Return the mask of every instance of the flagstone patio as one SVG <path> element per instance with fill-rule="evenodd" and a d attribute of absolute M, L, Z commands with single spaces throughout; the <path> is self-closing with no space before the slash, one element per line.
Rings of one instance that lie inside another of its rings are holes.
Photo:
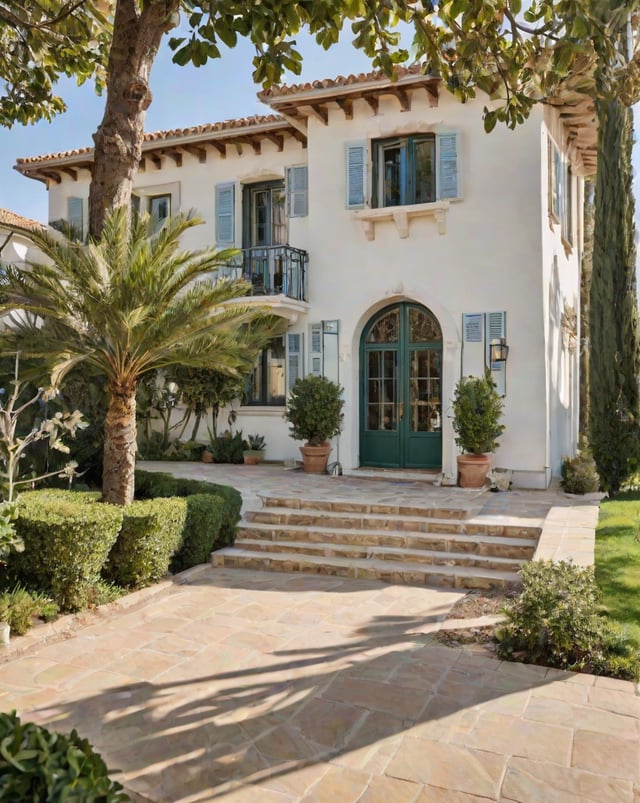
<path fill-rule="evenodd" d="M 202 566 L 85 618 L 67 638 L 39 644 L 0 663 L 1 707 L 65 732 L 75 727 L 96 746 L 135 800 L 159 803 L 242 802 L 478 803 L 482 801 L 637 803 L 640 799 L 640 700 L 632 683 L 497 661 L 489 652 L 445 648 L 431 639 L 461 592 L 306 575 L 253 572 Z M 551 522 L 559 544 L 568 528 L 579 552 L 589 539 L 589 508 L 550 492 L 539 496 L 503 494 L 472 498 L 478 515 L 546 517 L 557 510 L 582 517 L 583 527 L 573 528 L 560 518 Z M 411 494 L 407 486 L 377 488 L 374 480 L 370 493 Z M 245 473 L 245 497 L 260 485 Z M 343 494 L 348 483 L 325 486 Z M 271 484 L 276 479 L 266 471 L 262 483 Z M 287 488 L 306 480 L 293 476 Z"/>

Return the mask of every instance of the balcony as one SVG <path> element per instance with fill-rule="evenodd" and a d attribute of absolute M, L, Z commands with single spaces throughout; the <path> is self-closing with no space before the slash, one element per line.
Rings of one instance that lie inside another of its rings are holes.
<path fill-rule="evenodd" d="M 248 248 L 241 251 L 235 260 L 220 270 L 221 275 L 237 279 L 244 279 L 252 285 L 251 296 L 283 296 L 298 302 L 307 302 L 307 270 L 308 256 L 307 252 L 287 245 L 275 245 Z"/>

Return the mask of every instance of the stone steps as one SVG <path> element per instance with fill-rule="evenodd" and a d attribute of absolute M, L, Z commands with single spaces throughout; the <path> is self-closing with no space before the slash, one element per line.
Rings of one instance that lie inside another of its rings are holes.
<path fill-rule="evenodd" d="M 528 561 L 533 557 L 537 542 L 536 538 L 515 538 L 504 536 L 432 532 L 423 533 L 407 531 L 343 529 L 302 525 L 283 526 L 251 521 L 241 524 L 237 544 L 244 540 L 274 542 L 285 546 L 288 541 L 316 545 L 341 545 L 365 548 L 389 547 L 399 550 L 430 550 L 447 553 L 487 555 Z"/>
<path fill-rule="evenodd" d="M 498 523 L 486 523 L 475 521 L 436 518 L 432 516 L 423 517 L 414 515 L 353 513 L 328 511 L 319 511 L 309 508 L 294 510 L 283 507 L 268 507 L 260 510 L 246 511 L 245 522 L 270 524 L 283 526 L 300 525 L 340 529 L 367 529 L 432 533 L 453 533 L 473 535 L 479 534 L 527 539 L 538 538 L 541 529 L 537 527 L 507 525 Z"/>
<path fill-rule="evenodd" d="M 471 519 L 472 510 L 383 504 L 353 500 L 340 502 L 275 496 L 262 498 L 263 508 L 245 512 L 235 545 L 212 553 L 213 566 L 259 570 L 300 572 L 397 583 L 473 589 L 503 588 L 518 581 L 518 572 L 522 564 L 533 557 L 541 528 L 495 521 Z"/>
<path fill-rule="evenodd" d="M 313 543 L 306 541 L 270 541 L 247 538 L 243 535 L 235 544 L 237 548 L 253 552 L 280 553 L 294 553 L 300 555 L 314 555 L 327 558 L 340 557 L 353 559 L 384 560 L 435 565 L 449 565 L 470 566 L 509 571 L 517 573 L 523 561 L 516 559 L 482 555 L 470 553 L 457 554 L 451 552 L 426 549 L 412 549 L 377 546 L 361 546 L 337 543 L 338 544 Z"/>
<path fill-rule="evenodd" d="M 277 553 L 267 553 L 230 547 L 212 553 L 213 566 L 268 571 L 297 572 L 366 580 L 376 580 L 388 583 L 464 589 L 480 589 L 503 588 L 520 580 L 515 572 L 457 566 L 428 566 L 424 564 L 370 559 L 358 559 Z"/>

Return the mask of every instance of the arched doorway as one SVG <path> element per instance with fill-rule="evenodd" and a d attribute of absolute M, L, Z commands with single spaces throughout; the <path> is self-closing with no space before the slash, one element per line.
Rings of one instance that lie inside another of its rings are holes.
<path fill-rule="evenodd" d="M 439 323 L 429 310 L 417 304 L 397 303 L 376 313 L 365 326 L 360 345 L 361 386 L 360 391 L 360 465 L 399 468 L 440 468 L 442 457 L 442 385 L 441 381 L 442 333 Z"/>

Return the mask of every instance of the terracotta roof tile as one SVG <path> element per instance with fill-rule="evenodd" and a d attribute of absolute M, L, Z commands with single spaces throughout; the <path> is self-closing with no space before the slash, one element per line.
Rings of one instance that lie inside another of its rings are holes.
<path fill-rule="evenodd" d="M 352 74 L 345 76 L 340 75 L 332 79 L 322 79 L 311 82 L 296 84 L 275 86 L 258 94 L 259 98 L 266 101 L 291 95 L 325 89 L 338 89 L 364 83 L 379 82 L 389 82 L 389 78 L 383 71 L 374 71 L 366 73 Z M 424 65 L 417 63 L 408 67 L 398 66 L 396 70 L 397 77 L 425 75 L 424 70 Z"/>
<path fill-rule="evenodd" d="M 203 124 L 185 128 L 144 133 L 144 143 L 148 143 L 201 134 L 205 136 L 209 134 L 248 128 L 280 122 L 285 126 L 289 125 L 282 116 L 275 114 L 259 115 L 213 123 Z M 74 157 L 82 156 L 93 157 L 93 147 L 85 147 L 67 151 L 17 159 L 17 166 L 25 166 Z"/>
<path fill-rule="evenodd" d="M 44 224 L 38 222 L 34 220 L 24 217 L 4 208 L 0 208 L 0 225 L 14 226 L 31 230 L 40 230 L 45 228 Z"/>

